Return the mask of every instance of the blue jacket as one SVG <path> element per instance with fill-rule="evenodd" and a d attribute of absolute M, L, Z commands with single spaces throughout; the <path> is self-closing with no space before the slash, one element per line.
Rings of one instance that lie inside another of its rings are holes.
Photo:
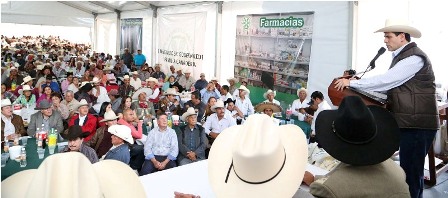
<path fill-rule="evenodd" d="M 121 161 L 126 164 L 129 164 L 130 160 L 130 155 L 129 146 L 125 143 L 113 149 L 106 153 L 106 155 L 104 159 L 112 159 L 116 160 Z"/>

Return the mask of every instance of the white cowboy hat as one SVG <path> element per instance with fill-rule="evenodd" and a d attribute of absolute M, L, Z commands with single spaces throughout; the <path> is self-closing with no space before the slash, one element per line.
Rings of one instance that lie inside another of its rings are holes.
<path fill-rule="evenodd" d="M 32 80 L 36 78 L 32 78 L 31 76 L 25 76 L 27 77 L 23 78 L 23 83 L 20 84 L 23 85 Z"/>
<path fill-rule="evenodd" d="M 264 93 L 263 96 L 266 100 L 267 99 L 267 95 L 273 93 L 274 97 L 276 96 L 276 91 L 274 91 L 270 89 L 268 90 L 266 90 L 268 91 Z"/>
<path fill-rule="evenodd" d="M 132 98 L 134 100 L 138 100 L 138 96 L 142 93 L 146 93 L 147 97 L 148 96 L 152 94 L 152 89 L 151 89 L 147 87 L 140 87 L 138 90 L 133 93 Z"/>
<path fill-rule="evenodd" d="M 245 87 L 247 86 L 241 85 L 240 86 L 238 89 L 239 90 L 245 90 L 243 91 L 247 92 L 248 95 L 250 92 L 250 90 Z"/>
<path fill-rule="evenodd" d="M 78 104 L 75 109 L 79 109 L 80 107 L 85 106 L 89 107 L 89 103 L 86 103 L 88 102 L 84 99 L 82 99 Z"/>
<path fill-rule="evenodd" d="M 10 70 L 16 70 L 18 69 L 14 66 L 10 67 Z"/>
<path fill-rule="evenodd" d="M 16 62 L 14 62 L 14 65 L 16 69 L 21 66 L 20 65 L 20 64 Z"/>
<path fill-rule="evenodd" d="M 255 114 L 248 117 L 244 124 L 230 127 L 221 132 L 214 142 L 209 154 L 208 163 L 208 175 L 211 186 L 217 197 L 292 197 L 301 185 L 307 163 L 308 153 L 307 143 L 305 135 L 299 127 L 291 124 L 279 126 L 274 123 L 272 118 L 263 114 Z"/>
<path fill-rule="evenodd" d="M 132 75 L 139 75 L 138 71 L 134 71 L 133 73 L 132 71 Z"/>
<path fill-rule="evenodd" d="M 79 86 L 79 89 L 88 84 L 92 82 L 86 81 L 84 81 L 80 83 L 82 84 Z"/>
<path fill-rule="evenodd" d="M 303 88 L 298 89 L 296 94 L 297 94 L 298 97 L 299 95 L 299 93 L 303 91 L 307 94 L 308 93 L 306 88 L 305 88 L 301 87 Z"/>
<path fill-rule="evenodd" d="M 101 120 L 98 122 L 103 122 L 115 120 L 119 118 L 119 116 L 118 116 L 113 112 L 115 111 L 107 111 L 106 113 L 105 111 L 104 117 L 105 118 Z"/>
<path fill-rule="evenodd" d="M 107 79 L 110 83 L 117 84 L 116 79 L 114 75 L 115 74 L 106 74 Z"/>
<path fill-rule="evenodd" d="M 168 95 L 179 95 L 179 94 L 176 90 L 175 88 L 168 88 L 164 93 L 163 95 L 165 96 Z"/>
<path fill-rule="evenodd" d="M 108 128 L 108 132 L 109 132 L 114 135 L 118 137 L 131 144 L 135 143 L 134 142 L 133 138 L 131 134 L 131 130 L 128 126 L 122 125 L 113 125 Z"/>
<path fill-rule="evenodd" d="M 1 107 L 10 106 L 12 106 L 12 104 L 10 100 L 8 99 L 2 99 L 1 102 Z"/>
<path fill-rule="evenodd" d="M 224 107 L 224 102 L 221 100 L 219 98 L 211 108 L 212 113 L 213 112 L 216 112 L 216 110 L 214 109 L 219 108 L 224 108 L 225 106 Z"/>
<path fill-rule="evenodd" d="M 198 115 L 197 114 L 194 108 L 193 107 L 189 107 L 185 113 L 183 115 L 182 113 L 181 120 L 183 121 L 187 121 L 185 120 L 189 117 L 188 116 L 194 115 Z"/>
<path fill-rule="evenodd" d="M 144 188 L 138 177 L 128 165 L 116 160 L 105 160 L 92 164 L 85 155 L 79 152 L 68 152 L 50 156 L 45 159 L 37 169 L 32 169 L 21 171 L 9 177 L 2 182 L 2 197 L 117 197 L 147 197 Z M 16 186 L 21 186 L 21 190 L 17 190 Z M 119 174 L 119 179 L 116 178 Z M 51 187 L 51 190 L 47 190 Z"/>
<path fill-rule="evenodd" d="M 183 72 L 184 74 L 189 73 L 191 74 L 191 72 L 188 68 L 184 68 L 186 69 L 183 69 Z"/>
<path fill-rule="evenodd" d="M 212 77 L 211 81 L 218 81 L 218 78 L 216 77 Z"/>
<path fill-rule="evenodd" d="M 23 85 L 21 89 L 18 90 L 18 92 L 20 95 L 23 94 L 23 91 L 32 91 L 31 87 L 28 85 Z"/>
<path fill-rule="evenodd" d="M 43 64 L 38 64 L 36 67 L 37 70 L 43 70 L 44 66 Z"/>
<path fill-rule="evenodd" d="M 100 83 L 100 79 L 98 77 L 94 77 L 91 82 L 91 83 L 95 84 L 96 83 Z"/>
<path fill-rule="evenodd" d="M 112 71 L 114 69 L 111 67 L 107 67 L 107 66 L 103 68 L 103 71 Z"/>
<path fill-rule="evenodd" d="M 236 83 L 237 81 L 238 83 L 238 79 L 234 77 L 227 79 L 228 82 L 233 81 Z"/>
<path fill-rule="evenodd" d="M 282 107 L 274 103 L 266 102 L 261 103 L 257 104 L 254 108 L 256 112 L 264 112 L 265 109 L 272 109 L 274 113 L 281 112 L 282 112 Z"/>
<path fill-rule="evenodd" d="M 382 28 L 376 31 L 375 32 L 375 33 L 380 32 L 402 32 L 410 34 L 410 36 L 415 38 L 419 38 L 421 37 L 421 33 L 418 29 L 413 27 L 409 25 L 409 21 L 401 19 L 387 19 L 385 23 L 385 27 Z"/>
<path fill-rule="evenodd" d="M 126 75 L 122 78 L 125 79 L 130 79 L 129 75 Z"/>
<path fill-rule="evenodd" d="M 151 77 L 147 79 L 146 78 L 146 82 L 151 82 L 158 83 L 158 80 L 155 78 Z"/>

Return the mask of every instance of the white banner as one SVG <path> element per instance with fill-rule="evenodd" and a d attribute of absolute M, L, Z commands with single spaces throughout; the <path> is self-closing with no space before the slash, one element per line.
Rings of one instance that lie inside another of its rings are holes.
<path fill-rule="evenodd" d="M 206 12 L 199 12 L 195 13 L 176 14 L 162 15 L 158 17 L 158 50 L 157 48 L 158 63 L 162 64 L 162 69 L 166 74 L 169 70 L 169 66 L 173 65 L 177 68 L 188 69 L 194 77 L 194 79 L 197 79 L 202 71 L 202 65 L 204 58 L 204 51 L 206 24 Z"/>

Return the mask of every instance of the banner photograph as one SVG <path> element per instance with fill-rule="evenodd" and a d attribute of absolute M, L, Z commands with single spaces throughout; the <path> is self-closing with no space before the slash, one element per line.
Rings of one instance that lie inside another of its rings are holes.
<path fill-rule="evenodd" d="M 252 86 L 272 89 L 282 93 L 296 94 L 296 90 L 302 87 L 307 87 L 313 29 L 313 12 L 302 12 L 298 13 L 283 13 L 256 15 L 243 15 L 237 16 L 235 67 L 235 77 L 241 80 L 247 80 Z"/>
<path fill-rule="evenodd" d="M 197 13 L 162 15 L 159 18 L 159 34 L 157 54 L 159 62 L 162 66 L 162 70 L 169 71 L 169 67 L 172 65 L 179 69 L 185 70 L 189 70 L 193 76 L 197 76 L 198 77 L 202 70 L 202 63 L 204 59 L 204 42 L 206 26 L 206 12 L 199 12 Z"/>
<path fill-rule="evenodd" d="M 135 53 L 140 49 L 141 51 L 142 47 L 142 31 L 143 19 L 141 18 L 130 18 L 126 19 L 121 19 L 121 47 L 120 49 L 128 48 L 129 49 L 131 53 Z"/>

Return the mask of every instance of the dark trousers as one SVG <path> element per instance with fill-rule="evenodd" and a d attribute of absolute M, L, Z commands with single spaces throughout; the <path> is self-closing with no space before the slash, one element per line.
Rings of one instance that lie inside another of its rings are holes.
<path fill-rule="evenodd" d="M 406 176 L 406 181 L 409 187 L 409 190 L 412 198 L 423 198 L 424 176 L 424 168 L 425 158 L 433 142 L 436 132 L 436 130 L 414 129 L 400 129 L 401 133 L 400 138 L 400 165 L 405 172 Z"/>
<path fill-rule="evenodd" d="M 141 176 L 152 173 L 158 171 L 159 171 L 154 165 L 152 161 L 150 160 L 145 160 L 140 172 L 139 173 L 140 177 Z M 169 169 L 175 167 L 176 167 L 176 162 L 171 160 L 170 160 L 166 166 L 164 170 Z M 167 156 L 157 156 L 156 154 L 155 158 L 157 161 L 162 162 L 167 159 Z"/>
<path fill-rule="evenodd" d="M 141 145 L 134 144 L 130 149 L 130 167 L 135 170 L 140 171 L 145 160 L 144 151 L 144 147 L 145 146 Z"/>

